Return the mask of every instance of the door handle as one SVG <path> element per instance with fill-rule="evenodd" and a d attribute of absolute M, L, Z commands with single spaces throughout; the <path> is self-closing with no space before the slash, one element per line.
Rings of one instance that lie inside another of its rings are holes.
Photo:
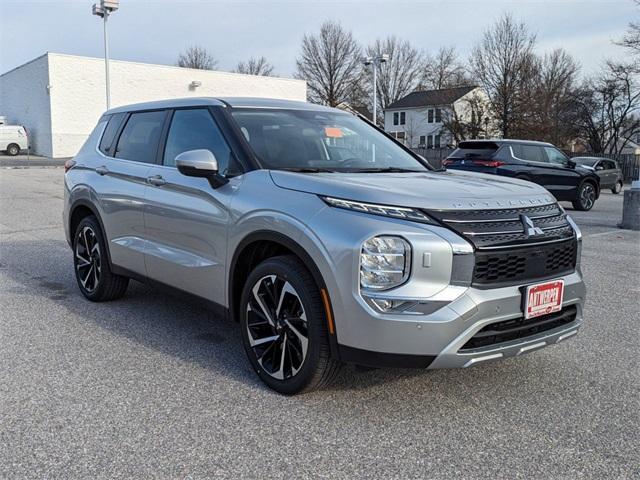
<path fill-rule="evenodd" d="M 103 166 L 96 167 L 95 172 L 102 176 L 108 174 L 109 172 L 108 168 L 107 167 L 103 165 Z"/>
<path fill-rule="evenodd" d="M 161 175 L 156 175 L 148 177 L 147 176 L 147 180 L 149 184 L 156 186 L 161 186 L 166 184 L 167 183 L 163 178 Z"/>

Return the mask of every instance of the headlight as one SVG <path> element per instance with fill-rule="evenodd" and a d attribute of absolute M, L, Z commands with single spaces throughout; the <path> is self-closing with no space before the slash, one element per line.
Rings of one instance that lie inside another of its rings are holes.
<path fill-rule="evenodd" d="M 396 218 L 426 223 L 435 224 L 437 223 L 419 210 L 411 208 L 366 203 L 329 197 L 321 197 L 325 202 L 331 206 L 350 210 Z"/>
<path fill-rule="evenodd" d="M 369 239 L 362 244 L 360 259 L 360 284 L 363 289 L 384 290 L 396 287 L 404 283 L 409 275 L 411 255 L 411 246 L 403 238 L 394 236 L 377 236 Z"/>

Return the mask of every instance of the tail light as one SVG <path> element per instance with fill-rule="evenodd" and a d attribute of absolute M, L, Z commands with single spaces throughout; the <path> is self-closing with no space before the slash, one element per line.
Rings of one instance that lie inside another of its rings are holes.
<path fill-rule="evenodd" d="M 75 160 L 71 159 L 69 159 L 65 161 L 64 166 L 64 172 L 67 173 L 70 169 L 74 167 L 76 163 Z"/>
<path fill-rule="evenodd" d="M 494 168 L 499 167 L 505 164 L 505 162 L 494 160 L 481 160 L 475 159 L 471 161 L 474 165 L 490 167 Z"/>

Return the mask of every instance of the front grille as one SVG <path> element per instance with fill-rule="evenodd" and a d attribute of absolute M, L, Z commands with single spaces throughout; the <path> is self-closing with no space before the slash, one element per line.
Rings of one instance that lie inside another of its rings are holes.
<path fill-rule="evenodd" d="M 451 210 L 429 211 L 428 214 L 437 219 L 443 224 L 468 240 L 478 249 L 493 249 L 526 244 L 554 241 L 572 238 L 574 233 L 563 212 L 555 202 L 549 205 L 511 209 L 485 210 Z M 542 231 L 534 235 L 529 235 L 523 221 L 523 215 L 530 219 L 534 227 L 538 228 Z"/>
<path fill-rule="evenodd" d="M 522 317 L 515 319 L 503 321 L 487 325 L 477 332 L 460 350 L 462 351 L 491 346 L 510 341 L 528 337 L 537 334 L 571 323 L 576 320 L 577 310 L 575 306 L 569 306 L 558 312 L 526 320 Z"/>
<path fill-rule="evenodd" d="M 575 269 L 577 249 L 575 240 L 571 239 L 560 243 L 556 243 L 512 249 L 505 251 L 500 250 L 494 251 L 478 251 L 475 255 L 475 266 L 471 284 L 479 288 L 495 287 L 504 286 L 559 276 L 565 274 L 570 273 Z"/>
<path fill-rule="evenodd" d="M 471 284 L 478 288 L 491 288 L 512 285 L 560 276 L 575 271 L 577 256 L 577 245 L 574 231 L 567 219 L 566 215 L 557 203 L 542 206 L 489 210 L 450 210 L 428 211 L 429 215 L 470 242 L 475 248 L 475 265 Z"/>

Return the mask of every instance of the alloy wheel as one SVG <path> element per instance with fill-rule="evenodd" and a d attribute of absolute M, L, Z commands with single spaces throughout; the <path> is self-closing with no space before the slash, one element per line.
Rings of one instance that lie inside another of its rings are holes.
<path fill-rule="evenodd" d="M 585 183 L 580 193 L 580 199 L 583 206 L 587 210 L 591 209 L 595 201 L 595 190 L 593 186 L 589 183 Z"/>
<path fill-rule="evenodd" d="M 98 239 L 92 228 L 88 226 L 85 226 L 79 231 L 76 243 L 75 253 L 76 273 L 79 281 L 83 288 L 89 293 L 95 291 L 98 286 L 100 281 L 102 265 L 100 247 Z"/>
<path fill-rule="evenodd" d="M 272 377 L 279 380 L 284 380 L 295 376 L 302 367 L 307 354 L 309 342 L 308 322 L 304 308 L 299 295 L 290 282 L 276 275 L 269 275 L 263 277 L 254 284 L 247 306 L 247 329 L 249 344 L 261 368 Z"/>

